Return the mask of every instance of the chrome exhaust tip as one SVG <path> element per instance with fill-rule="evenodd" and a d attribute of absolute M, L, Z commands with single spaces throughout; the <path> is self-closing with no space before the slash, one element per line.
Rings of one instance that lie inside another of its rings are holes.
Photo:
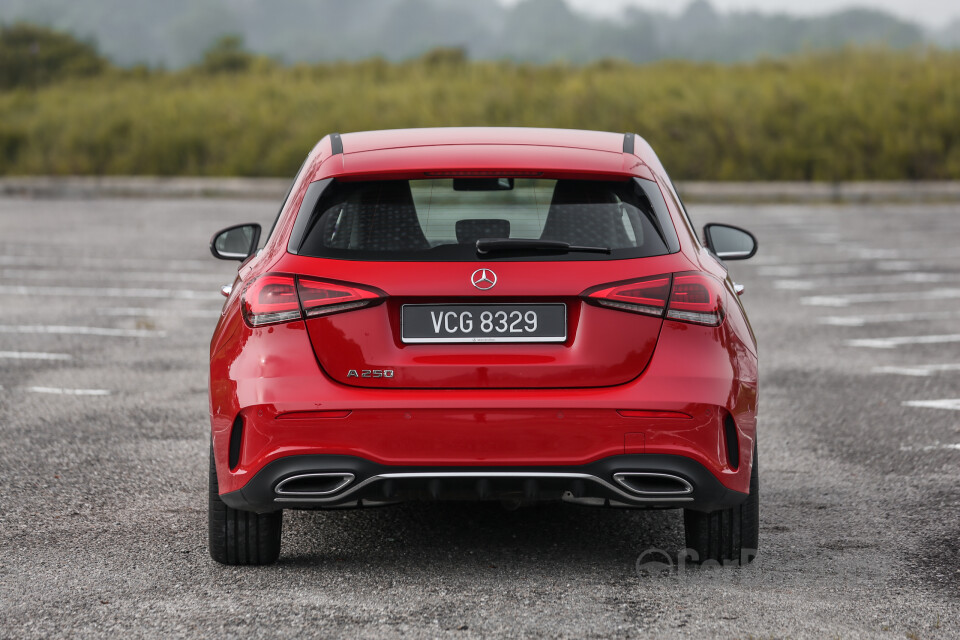
<path fill-rule="evenodd" d="M 622 472 L 613 474 L 614 480 L 625 489 L 634 495 L 646 497 L 679 497 L 690 496 L 694 490 L 692 485 L 683 478 L 672 474 L 648 472 Z"/>
<path fill-rule="evenodd" d="M 353 482 L 355 478 L 354 474 L 346 472 L 333 472 L 329 473 L 315 473 L 295 475 L 284 479 L 275 486 L 276 496 L 309 498 L 314 497 L 331 496 L 344 489 Z"/>

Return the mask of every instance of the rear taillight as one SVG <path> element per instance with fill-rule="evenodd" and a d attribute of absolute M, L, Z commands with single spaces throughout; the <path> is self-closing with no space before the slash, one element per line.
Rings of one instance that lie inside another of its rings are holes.
<path fill-rule="evenodd" d="M 662 317 L 669 297 L 671 277 L 667 275 L 611 285 L 605 285 L 587 294 L 587 299 L 600 305 L 608 307 L 641 314 Z"/>
<path fill-rule="evenodd" d="M 724 289 L 721 281 L 704 273 L 693 272 L 654 277 L 602 286 L 585 293 L 586 300 L 602 306 L 635 313 L 708 326 L 719 326 L 724 316 L 721 301 Z"/>
<path fill-rule="evenodd" d="M 298 290 L 301 303 L 306 317 L 311 318 L 369 306 L 383 298 L 383 294 L 377 291 L 357 286 L 321 280 L 304 278 L 298 278 Z"/>
<path fill-rule="evenodd" d="M 244 319 L 251 326 L 256 327 L 299 320 L 303 317 L 300 309 L 309 318 L 356 309 L 367 306 L 383 298 L 383 293 L 353 285 L 286 275 L 265 275 L 254 280 L 246 286 L 241 297 L 241 306 Z"/>
<path fill-rule="evenodd" d="M 668 307 L 666 315 L 667 319 L 709 326 L 719 326 L 724 318 L 723 308 L 721 302 L 724 290 L 722 284 L 716 279 L 706 274 L 699 273 L 674 274 L 672 288 Z"/>
<path fill-rule="evenodd" d="M 297 296 L 295 281 L 292 276 L 266 275 L 255 279 L 246 286 L 241 297 L 241 306 L 244 318 L 248 324 L 254 327 L 297 320 L 301 317 L 300 305 Z"/>

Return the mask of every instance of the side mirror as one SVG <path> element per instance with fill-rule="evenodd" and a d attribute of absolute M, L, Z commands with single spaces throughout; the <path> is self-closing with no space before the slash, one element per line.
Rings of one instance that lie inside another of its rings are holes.
<path fill-rule="evenodd" d="M 725 260 L 745 260 L 754 256 L 757 252 L 758 244 L 754 235 L 748 231 L 734 226 L 715 223 L 709 223 L 704 228 L 704 244 L 709 249 L 719 258 Z"/>
<path fill-rule="evenodd" d="M 256 222 L 229 227 L 218 232 L 213 236 L 210 242 L 210 249 L 213 256 L 223 260 L 237 260 L 244 261 L 256 252 L 261 233 L 261 226 Z"/>

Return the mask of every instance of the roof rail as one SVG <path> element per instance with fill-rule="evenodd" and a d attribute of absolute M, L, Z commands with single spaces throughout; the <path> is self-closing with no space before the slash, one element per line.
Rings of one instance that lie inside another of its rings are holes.
<path fill-rule="evenodd" d="M 623 147 L 623 153 L 634 154 L 634 146 L 635 134 L 631 133 L 624 134 Z"/>

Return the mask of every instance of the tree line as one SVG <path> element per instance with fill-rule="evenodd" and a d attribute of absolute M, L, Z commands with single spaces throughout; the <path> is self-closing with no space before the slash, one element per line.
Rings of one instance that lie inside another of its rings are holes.
<path fill-rule="evenodd" d="M 378 55 L 394 62 L 412 58 L 438 47 L 461 48 L 470 59 L 584 63 L 610 57 L 639 62 L 673 59 L 731 62 L 853 45 L 881 45 L 900 49 L 935 43 L 944 47 L 960 45 L 960 22 L 935 32 L 877 10 L 854 9 L 810 17 L 755 11 L 720 12 L 707 0 L 664 3 L 672 12 L 631 8 L 617 18 L 601 18 L 573 10 L 566 0 L 521 0 L 508 6 L 499 0 L 145 0 L 0 0 L 0 20 L 9 24 L 25 21 L 63 30 L 97 42 L 106 56 L 120 66 L 146 65 L 179 68 L 197 63 L 210 43 L 226 35 L 240 36 L 252 51 L 289 63 L 364 59 Z M 674 4 L 683 4 L 681 11 L 673 13 Z"/>
<path fill-rule="evenodd" d="M 732 64 L 669 61 L 642 65 L 612 58 L 587 64 L 470 61 L 459 48 L 438 49 L 399 63 L 377 58 L 365 61 L 286 65 L 246 51 L 238 39 L 224 39 L 193 66 L 174 72 L 146 67 L 118 68 L 102 59 L 93 45 L 62 40 L 60 34 L 40 30 L 31 38 L 0 31 L 0 174 L 291 176 L 314 143 L 327 132 L 427 126 L 536 126 L 637 132 L 649 140 L 675 178 L 711 180 L 811 180 L 960 179 L 960 52 L 926 49 L 854 48 Z"/>

